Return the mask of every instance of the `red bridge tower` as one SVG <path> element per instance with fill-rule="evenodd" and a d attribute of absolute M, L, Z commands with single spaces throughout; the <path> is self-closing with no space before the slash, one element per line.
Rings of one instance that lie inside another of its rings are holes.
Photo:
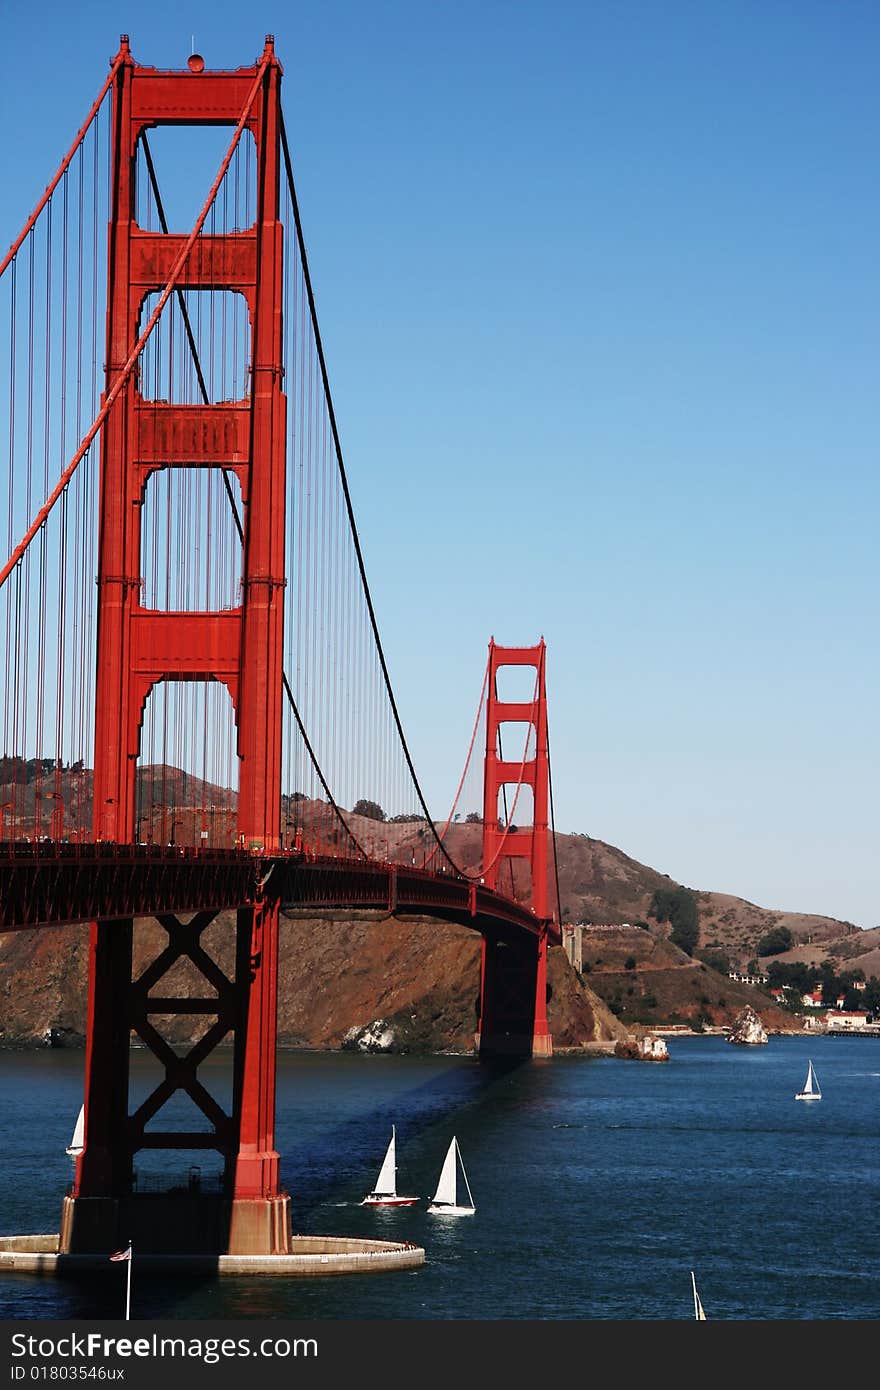
<path fill-rule="evenodd" d="M 543 928 L 537 936 L 524 935 L 514 941 L 497 934 L 483 934 L 478 1042 L 480 1054 L 551 1056 L 553 1047 L 547 1019 L 547 931 L 551 917 L 549 906 L 549 768 L 545 674 L 546 648 L 543 639 L 533 648 L 509 648 L 496 645 L 492 639 L 489 646 L 489 660 L 483 822 L 483 870 L 486 886 L 498 888 L 502 867 L 517 859 L 527 859 L 531 868 L 532 907 Z M 499 798 L 505 786 L 532 788 L 534 812 L 531 830 L 511 830 L 500 820 Z M 534 698 L 525 702 L 501 701 L 498 695 L 498 671 L 510 665 L 535 669 Z M 518 761 L 508 760 L 499 754 L 499 728 L 506 722 L 531 725 L 533 754 Z"/>
<path fill-rule="evenodd" d="M 259 65 L 234 71 L 162 71 L 134 64 L 124 35 L 113 92 L 112 188 L 107 321 L 107 385 L 115 382 L 138 336 L 146 297 L 165 288 L 187 237 L 142 231 L 135 219 L 135 161 L 141 132 L 158 125 L 238 125 L 244 114 L 256 150 L 257 214 L 250 229 L 196 238 L 176 283 L 183 290 L 228 290 L 244 295 L 249 312 L 251 391 L 246 400 L 218 405 L 173 405 L 144 399 L 132 375 L 111 408 L 102 434 L 98 590 L 99 594 L 94 799 L 94 838 L 126 844 L 136 841 L 136 769 L 145 701 L 161 681 L 221 681 L 230 691 L 235 713 L 239 762 L 238 841 L 270 851 L 280 846 L 280 803 L 286 402 L 282 389 L 281 291 L 282 227 L 279 216 L 280 68 L 269 37 Z M 62 1217 L 61 1252 L 107 1251 L 133 1240 L 142 1251 L 191 1249 L 235 1253 L 284 1253 L 289 1247 L 289 1198 L 281 1191 L 274 1137 L 278 905 L 256 900 L 237 910 L 235 975 L 231 980 L 207 954 L 200 937 L 216 913 L 200 913 L 187 924 L 170 915 L 159 918 L 169 943 L 137 980 L 132 979 L 132 919 L 96 922 L 91 928 L 85 1099 L 85 1145 Z M 147 479 L 157 468 L 229 468 L 240 481 L 245 518 L 241 607 L 223 612 L 157 612 L 141 605 L 141 514 Z M 140 1194 L 133 1190 L 133 1158 L 140 1149 L 192 1150 L 217 1149 L 224 1158 L 224 1190 L 215 1197 Z M 165 1077 L 134 1113 L 129 1113 L 129 1041 L 132 1029 L 161 1062 Z M 226 1113 L 198 1077 L 199 1066 L 218 1043 L 231 1034 L 234 1044 L 232 1114 Z M 150 1015 L 195 1012 L 216 1016 L 201 1040 L 181 1059 L 162 1039 Z M 185 1091 L 211 1125 L 186 1133 L 145 1128 L 171 1095 Z M 207 981 L 204 999 L 161 997 L 161 978 L 180 958 L 189 958 Z"/>

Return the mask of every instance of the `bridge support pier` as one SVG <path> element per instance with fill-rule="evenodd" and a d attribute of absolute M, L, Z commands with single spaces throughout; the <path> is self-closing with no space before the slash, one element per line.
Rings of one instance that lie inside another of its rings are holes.
<path fill-rule="evenodd" d="M 547 1018 L 547 939 L 543 932 L 540 937 L 524 935 L 512 941 L 483 937 L 481 968 L 480 1013 L 476 1044 L 481 1057 L 548 1057 L 552 1055 L 552 1041 Z"/>
<path fill-rule="evenodd" d="M 132 980 L 133 921 L 101 922 L 93 926 L 87 1037 L 84 1151 L 78 1158 L 74 1192 L 64 1199 L 59 1248 L 63 1254 L 106 1254 L 134 1239 L 142 1253 L 269 1255 L 289 1253 L 291 1241 L 290 1199 L 279 1185 L 279 1157 L 274 1147 L 278 902 L 261 901 L 237 911 L 234 978 L 230 979 L 204 947 L 203 934 L 218 914 L 205 910 L 186 923 L 170 913 L 157 918 L 169 937 L 166 947 Z M 198 1167 L 162 1179 L 163 1190 L 139 1190 L 134 1167 L 137 1152 L 211 1150 L 222 1156 L 223 1171 L 215 1185 L 203 1184 Z M 200 1076 L 200 1066 L 230 1034 L 233 1042 L 231 1114 L 226 1112 Z M 161 1065 L 163 1076 L 131 1114 L 129 1104 L 132 1031 Z M 196 1043 L 182 1053 L 162 1037 L 158 1019 L 177 1015 L 214 1015 Z M 186 1095 L 201 1116 L 190 1130 L 150 1128 L 153 1119 L 178 1092 Z M 161 980 L 183 962 L 201 978 L 201 994 L 161 994 Z"/>

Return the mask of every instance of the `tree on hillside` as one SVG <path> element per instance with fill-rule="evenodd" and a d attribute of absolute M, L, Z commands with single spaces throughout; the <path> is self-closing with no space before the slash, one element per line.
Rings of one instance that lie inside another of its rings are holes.
<path fill-rule="evenodd" d="M 379 821 L 385 821 L 386 817 L 385 813 L 377 803 L 371 800 L 364 798 L 360 798 L 355 804 L 353 808 L 353 814 L 359 815 Z"/>
<path fill-rule="evenodd" d="M 757 944 L 756 950 L 759 957 L 778 955 L 792 948 L 794 944 L 794 937 L 789 929 L 780 925 L 771 929 L 761 937 Z"/>
<path fill-rule="evenodd" d="M 821 985 L 822 1003 L 824 1007 L 835 1007 L 841 992 L 840 983 L 830 968 L 827 972 L 823 970 Z"/>
<path fill-rule="evenodd" d="M 729 956 L 722 951 L 716 950 L 706 950 L 698 953 L 698 959 L 720 974 L 727 975 L 730 970 L 730 961 Z"/>
<path fill-rule="evenodd" d="M 880 1015 L 880 979 L 873 976 L 868 979 L 866 990 L 862 993 L 862 1006 L 875 1015 Z"/>
<path fill-rule="evenodd" d="M 797 988 L 801 994 L 808 992 L 818 980 L 818 972 L 803 962 L 784 963 L 777 961 L 773 961 L 769 964 L 767 972 L 770 987 L 775 989 L 791 987 Z"/>
<path fill-rule="evenodd" d="M 699 916 L 695 896 L 686 888 L 681 886 L 675 889 L 659 889 L 655 891 L 649 909 L 649 916 L 660 922 L 667 922 L 671 924 L 670 940 L 689 955 L 693 954 L 697 944 L 699 935 Z"/>

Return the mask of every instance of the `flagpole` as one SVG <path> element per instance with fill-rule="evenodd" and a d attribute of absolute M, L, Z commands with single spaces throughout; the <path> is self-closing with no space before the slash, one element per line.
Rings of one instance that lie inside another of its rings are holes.
<path fill-rule="evenodd" d="M 131 1273 L 133 1260 L 133 1246 L 130 1239 L 129 1245 L 127 1265 L 126 1298 L 126 1303 L 125 1320 L 130 1320 Z"/>

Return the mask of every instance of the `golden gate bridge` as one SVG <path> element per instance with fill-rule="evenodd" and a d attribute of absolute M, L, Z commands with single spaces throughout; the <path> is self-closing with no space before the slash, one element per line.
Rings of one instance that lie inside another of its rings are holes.
<path fill-rule="evenodd" d="M 282 72 L 270 35 L 255 65 L 214 72 L 194 53 L 183 71 L 139 66 L 124 35 L 103 86 L 44 195 L 0 265 L 0 393 L 5 452 L 6 545 L 0 542 L 0 627 L 5 666 L 0 767 L 0 931 L 90 924 L 83 1150 L 61 1216 L 60 1254 L 102 1254 L 137 1236 L 140 1248 L 195 1248 L 226 1254 L 282 1254 L 291 1247 L 290 1198 L 281 1185 L 274 1136 L 279 912 L 289 909 L 368 908 L 466 924 L 482 936 L 477 1043 L 480 1055 L 548 1056 L 546 948 L 560 939 L 543 640 L 528 648 L 490 644 L 477 719 L 454 804 L 444 825 L 434 821 L 412 762 L 382 646 L 350 495 L 318 323 L 280 97 Z M 192 227 L 174 231 L 163 198 L 158 150 L 187 129 L 220 129 L 226 150 Z M 222 1164 L 221 1190 L 163 1210 L 136 1190 L 134 1159 L 145 1150 L 214 1150 Z M 482 771 L 479 862 L 460 862 L 449 833 L 473 769 Z M 162 1079 L 138 1105 L 131 1105 L 130 1044 L 133 1034 L 156 1058 Z M 224 972 L 205 945 L 219 913 L 234 913 L 235 970 Z M 231 1044 L 233 1085 L 227 1108 L 211 1092 L 204 1064 L 218 1046 Z M 149 917 L 161 924 L 167 943 L 138 974 L 133 967 L 136 924 Z M 203 1018 L 200 1037 L 183 1055 L 164 1039 L 161 1021 L 185 1014 Z M 162 1122 L 163 1107 L 182 1093 L 195 1105 L 200 1125 L 181 1131 Z M 200 977 L 202 995 L 175 993 L 173 972 L 183 962 Z M 505 698 L 510 668 L 527 682 Z"/>

